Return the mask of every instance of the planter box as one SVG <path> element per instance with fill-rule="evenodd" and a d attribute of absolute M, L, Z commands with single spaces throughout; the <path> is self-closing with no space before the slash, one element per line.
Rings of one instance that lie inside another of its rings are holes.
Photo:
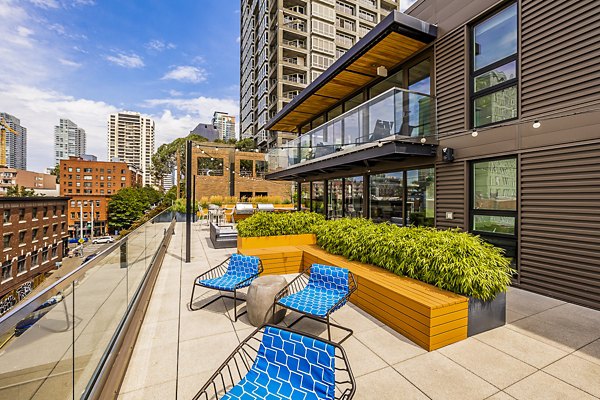
<path fill-rule="evenodd" d="M 287 246 L 308 245 L 316 244 L 316 236 L 313 234 L 302 234 L 298 235 L 273 236 L 265 237 L 238 237 L 237 246 L 239 250 L 263 248 Z"/>
<path fill-rule="evenodd" d="M 468 318 L 468 336 L 472 336 L 502 326 L 506 324 L 506 293 L 499 293 L 494 300 L 485 302 L 481 300 L 473 298 L 469 298 Z"/>

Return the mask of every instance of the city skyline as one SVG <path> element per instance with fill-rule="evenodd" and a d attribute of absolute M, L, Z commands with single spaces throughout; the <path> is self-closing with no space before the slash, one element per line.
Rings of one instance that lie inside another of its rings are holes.
<path fill-rule="evenodd" d="M 210 121 L 215 111 L 223 111 L 238 116 L 239 48 L 239 2 L 208 0 L 201 3 L 183 2 L 174 8 L 167 4 L 149 7 L 142 0 L 133 2 L 57 0 L 29 1 L 0 0 L 0 18 L 11 23 L 0 26 L 0 33 L 4 39 L 0 46 L 0 53 L 7 62 L 0 64 L 0 83 L 4 89 L 0 101 L 0 111 L 13 115 L 28 129 L 28 169 L 41 171 L 54 166 L 54 127 L 60 118 L 68 118 L 84 128 L 87 134 L 87 152 L 103 158 L 107 154 L 106 141 L 107 118 L 111 114 L 127 110 L 134 110 L 156 121 L 156 146 L 188 134 L 198 123 Z M 203 24 L 192 23 L 199 17 L 205 20 Z M 161 27 L 159 34 L 154 28 L 158 23 Z"/>

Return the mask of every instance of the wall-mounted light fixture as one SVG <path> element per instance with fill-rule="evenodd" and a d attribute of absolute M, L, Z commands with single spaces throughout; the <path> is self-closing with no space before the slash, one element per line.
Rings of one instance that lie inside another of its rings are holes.
<path fill-rule="evenodd" d="M 476 137 L 478 136 L 478 132 L 477 129 L 473 129 L 472 133 L 471 134 L 472 137 Z"/>
<path fill-rule="evenodd" d="M 377 75 L 382 77 L 386 77 L 388 76 L 388 72 L 386 67 L 384 66 L 380 66 L 378 67 L 377 68 Z"/>
<path fill-rule="evenodd" d="M 541 127 L 541 122 L 539 120 L 535 120 L 532 125 L 533 127 L 533 128 L 537 129 Z"/>
<path fill-rule="evenodd" d="M 424 137 L 420 139 L 420 142 L 423 144 L 425 144 L 427 140 L 425 137 Z"/>

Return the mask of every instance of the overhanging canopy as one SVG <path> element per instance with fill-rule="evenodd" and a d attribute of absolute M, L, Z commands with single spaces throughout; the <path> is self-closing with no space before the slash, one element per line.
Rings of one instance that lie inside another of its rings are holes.
<path fill-rule="evenodd" d="M 394 10 L 388 16 L 298 95 L 268 122 L 265 129 L 289 132 L 297 132 L 297 128 L 324 112 L 332 106 L 378 78 L 376 70 L 378 66 L 385 66 L 389 71 L 435 40 L 437 36 L 437 27 L 425 22 Z"/>

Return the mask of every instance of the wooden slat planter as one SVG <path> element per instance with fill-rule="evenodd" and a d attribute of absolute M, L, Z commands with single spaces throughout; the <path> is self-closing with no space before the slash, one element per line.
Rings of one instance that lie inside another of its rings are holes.
<path fill-rule="evenodd" d="M 323 250 L 314 243 L 277 246 L 276 243 L 293 243 L 292 237 L 279 236 L 266 238 L 243 238 L 249 246 L 237 248 L 239 252 L 246 255 L 254 255 L 260 257 L 267 274 L 280 274 L 297 273 L 314 263 L 332 265 L 347 268 L 355 275 L 358 283 L 358 289 L 350 299 L 352 303 L 424 348 L 430 351 L 467 338 L 468 312 L 468 298 L 449 292 L 410 278 L 398 276 L 380 267 L 348 260 L 343 257 L 331 254 Z M 272 245 L 260 248 L 254 247 L 262 242 Z M 309 238 L 303 239 L 310 242 Z"/>
<path fill-rule="evenodd" d="M 292 246 L 316 244 L 316 236 L 313 234 L 302 234 L 298 235 L 273 236 L 267 237 L 245 237 L 247 238 L 238 237 L 238 250 L 255 249 L 260 249 L 284 246 Z"/>

